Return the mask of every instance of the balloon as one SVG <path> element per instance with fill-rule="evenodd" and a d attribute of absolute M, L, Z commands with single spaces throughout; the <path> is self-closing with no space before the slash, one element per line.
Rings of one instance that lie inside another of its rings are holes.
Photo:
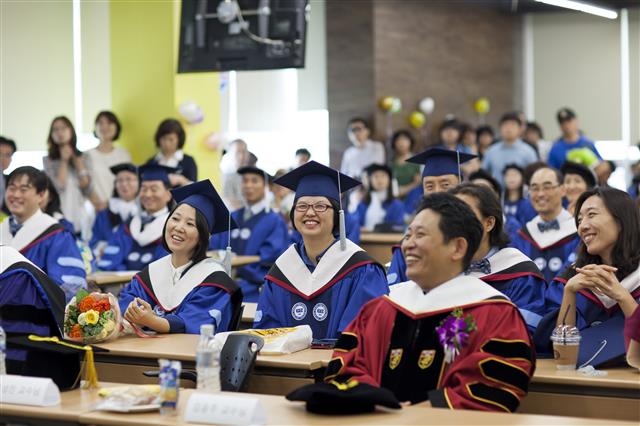
<path fill-rule="evenodd" d="M 178 109 L 179 114 L 190 124 L 196 124 L 202 122 L 204 118 L 204 114 L 202 110 L 198 104 L 191 100 L 187 100 L 180 105 Z"/>
<path fill-rule="evenodd" d="M 584 148 L 573 149 L 567 152 L 566 159 L 569 161 L 579 163 L 588 167 L 592 166 L 599 161 L 599 160 L 593 151 L 586 147 Z"/>
<path fill-rule="evenodd" d="M 481 115 L 486 115 L 490 110 L 490 102 L 486 97 L 482 97 L 478 99 L 477 99 L 474 104 L 474 108 L 477 113 Z"/>
<path fill-rule="evenodd" d="M 426 118 L 424 114 L 422 112 L 418 111 L 413 111 L 410 115 L 408 120 L 410 125 L 415 128 L 418 129 L 422 128 L 426 122 Z"/>
<path fill-rule="evenodd" d="M 427 115 L 429 115 L 433 112 L 435 105 L 434 99 L 430 97 L 424 97 L 419 103 L 419 110 L 423 113 Z"/>
<path fill-rule="evenodd" d="M 221 134 L 217 132 L 213 132 L 203 137 L 203 143 L 206 148 L 213 151 L 222 151 L 222 141 Z"/>
<path fill-rule="evenodd" d="M 390 109 L 389 110 L 390 113 L 394 114 L 400 112 L 402 108 L 402 103 L 400 99 L 395 97 L 394 97 L 392 101 L 392 104 Z"/>
<path fill-rule="evenodd" d="M 385 111 L 389 111 L 392 107 L 394 98 L 390 96 L 387 96 L 380 99 L 379 104 L 380 108 Z"/>

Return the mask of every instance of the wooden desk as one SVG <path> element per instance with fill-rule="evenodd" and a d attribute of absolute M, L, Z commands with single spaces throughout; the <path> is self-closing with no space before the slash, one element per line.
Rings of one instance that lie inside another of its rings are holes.
<path fill-rule="evenodd" d="M 606 370 L 608 375 L 599 377 L 587 376 L 575 371 L 565 371 L 557 370 L 553 360 L 547 359 L 542 359 L 537 361 L 535 373 L 529 388 L 529 394 L 522 402 L 520 412 L 529 413 L 588 417 L 593 418 L 607 418 L 640 422 L 640 374 L 637 370 L 621 367 Z"/>
<path fill-rule="evenodd" d="M 528 395 L 522 402 L 520 411 L 524 413 L 588 417 L 640 421 L 640 373 L 628 368 L 610 369 L 605 377 L 584 376 L 574 371 L 556 371 L 552 360 L 538 360 L 536 372 L 530 386 Z M 134 383 L 154 383 L 156 379 L 148 379 L 142 376 L 141 371 L 157 368 L 157 358 L 165 357 L 183 361 L 183 369 L 194 369 L 197 335 L 174 334 L 156 338 L 142 339 L 131 335 L 100 346 L 109 349 L 110 353 L 95 353 L 100 380 Z M 326 366 L 331 358 L 331 350 L 308 349 L 293 354 L 276 356 L 259 354 L 250 386 L 250 392 L 267 394 L 284 395 L 299 386 L 321 380 Z"/>
<path fill-rule="evenodd" d="M 144 377 L 142 371 L 158 369 L 157 358 L 168 358 L 182 361 L 184 369 L 195 370 L 195 350 L 199 336 L 192 334 L 173 334 L 152 338 L 140 338 L 136 336 L 124 336 L 114 341 L 97 345 L 110 351 L 95 353 L 96 366 L 100 380 L 112 382 L 135 383 L 155 383 L 156 379 Z M 332 350 L 309 349 L 286 355 L 258 355 L 249 390 L 256 393 L 284 395 L 296 388 L 322 379 L 325 368 L 331 357 Z"/>
<path fill-rule="evenodd" d="M 391 261 L 392 253 L 392 247 L 395 245 L 399 245 L 404 235 L 400 233 L 378 233 L 362 232 L 361 235 L 360 246 L 372 257 L 383 265 L 384 265 Z"/>
<path fill-rule="evenodd" d="M 308 413 L 304 407 L 304 403 L 293 403 L 279 396 L 248 394 L 233 394 L 236 396 L 258 398 L 266 412 L 266 425 L 298 424 L 311 425 L 332 425 L 336 424 L 357 425 L 423 424 L 427 421 L 431 424 L 457 425 L 462 424 L 487 425 L 552 425 L 556 424 L 589 426 L 603 423 L 601 421 L 580 418 L 467 411 L 461 410 L 457 411 L 430 408 L 420 405 L 405 407 L 400 410 L 379 410 L 375 413 L 347 416 L 324 416 Z M 23 422 L 27 419 L 45 419 L 39 424 L 50 424 L 54 421 L 98 425 L 124 426 L 133 425 L 187 425 L 183 418 L 188 399 L 194 391 L 189 389 L 181 389 L 176 416 L 163 417 L 157 412 L 129 414 L 90 411 L 91 406 L 98 400 L 97 390 L 78 390 L 62 393 L 62 403 L 56 407 L 36 407 L 0 404 L 0 410 L 3 420 L 10 418 Z M 631 426 L 635 423 L 608 420 L 605 424 L 613 426 Z"/>

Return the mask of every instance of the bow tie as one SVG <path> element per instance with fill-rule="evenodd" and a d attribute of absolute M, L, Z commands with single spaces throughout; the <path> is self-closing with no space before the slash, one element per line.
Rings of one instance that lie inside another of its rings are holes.
<path fill-rule="evenodd" d="M 555 219 L 549 222 L 539 222 L 537 225 L 539 231 L 543 233 L 549 230 L 559 230 L 560 228 L 559 223 L 557 219 Z"/>
<path fill-rule="evenodd" d="M 145 214 L 140 216 L 141 224 L 141 231 L 144 230 L 145 226 L 155 220 L 155 217 L 152 215 Z"/>
<path fill-rule="evenodd" d="M 13 216 L 9 216 L 9 229 L 12 236 L 15 237 L 16 233 L 20 230 L 23 225 L 17 222 Z"/>
<path fill-rule="evenodd" d="M 473 272 L 480 272 L 486 275 L 490 274 L 491 272 L 491 267 L 490 263 L 488 259 L 485 258 L 478 261 L 474 262 L 471 263 L 469 267 L 465 272 L 465 275 L 468 275 Z"/>

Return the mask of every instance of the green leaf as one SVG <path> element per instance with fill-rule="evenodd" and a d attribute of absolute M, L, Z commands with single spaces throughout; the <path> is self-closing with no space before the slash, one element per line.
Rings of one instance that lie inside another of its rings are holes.
<path fill-rule="evenodd" d="M 80 289 L 76 294 L 76 303 L 80 303 L 80 301 L 89 295 L 89 291 L 88 293 L 85 289 Z"/>

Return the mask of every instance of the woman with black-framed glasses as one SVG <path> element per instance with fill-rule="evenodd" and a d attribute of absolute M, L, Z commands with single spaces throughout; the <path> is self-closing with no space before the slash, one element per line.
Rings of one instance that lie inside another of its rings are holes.
<path fill-rule="evenodd" d="M 339 239 L 340 194 L 361 183 L 314 161 L 312 161 L 273 181 L 296 192 L 294 206 L 290 212 L 291 222 L 302 237 L 302 242 L 291 245 L 277 260 L 266 276 L 259 299 L 254 324 L 255 328 L 289 327 L 307 324 L 311 327 L 314 339 L 335 339 L 357 314 L 361 307 L 370 300 L 389 292 L 383 267 L 377 263 L 363 250 L 345 237 Z"/>

